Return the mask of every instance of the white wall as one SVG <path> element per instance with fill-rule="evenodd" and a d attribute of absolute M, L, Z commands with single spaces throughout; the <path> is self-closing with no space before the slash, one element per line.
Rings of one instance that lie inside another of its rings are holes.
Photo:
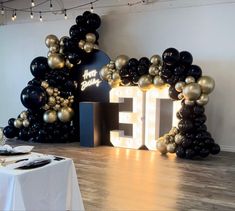
<path fill-rule="evenodd" d="M 146 6 L 146 10 L 141 7 L 135 10 L 131 8 L 130 13 L 126 10 L 123 12 L 112 12 L 111 9 L 106 11 L 102 10 L 103 16 L 103 20 L 102 27 L 100 31 L 100 47 L 105 51 L 113 58 L 120 54 L 126 54 L 132 57 L 150 56 L 157 53 L 160 54 L 168 47 L 174 47 L 180 50 L 187 50 L 191 52 L 194 57 L 194 63 L 202 67 L 204 73 L 213 77 L 216 82 L 216 89 L 210 96 L 210 103 L 206 106 L 206 110 L 208 119 L 207 123 L 210 131 L 213 135 L 218 143 L 226 150 L 235 151 L 235 126 L 234 122 L 235 116 L 235 94 L 233 89 L 235 76 L 235 30 L 234 26 L 235 18 L 235 4 L 227 4 L 214 4 L 205 6 L 195 5 L 183 6 L 179 4 L 160 6 L 156 4 Z M 6 125 L 8 118 L 17 116 L 20 111 L 24 109 L 20 102 L 20 95 L 21 91 L 32 77 L 29 68 L 30 63 L 34 57 L 41 55 L 46 56 L 47 50 L 44 44 L 44 39 L 46 35 L 52 33 L 60 36 L 68 34 L 69 27 L 73 24 L 73 19 L 66 21 L 57 21 L 41 23 L 34 23 L 10 25 L 0 27 L 0 92 L 1 99 L 0 104 L 0 126 Z"/>

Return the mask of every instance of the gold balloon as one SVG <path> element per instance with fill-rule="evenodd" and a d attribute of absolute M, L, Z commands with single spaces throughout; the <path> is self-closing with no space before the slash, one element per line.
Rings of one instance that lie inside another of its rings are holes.
<path fill-rule="evenodd" d="M 19 118 L 14 121 L 14 126 L 17 128 L 21 128 L 22 127 L 22 123 L 23 123 L 22 119 Z"/>
<path fill-rule="evenodd" d="M 181 144 L 184 139 L 184 137 L 180 134 L 176 134 L 175 137 L 175 143 L 177 144 Z"/>
<path fill-rule="evenodd" d="M 115 65 L 113 61 L 110 61 L 109 65 L 108 63 L 107 66 L 110 70 L 111 69 L 115 69 Z"/>
<path fill-rule="evenodd" d="M 57 114 L 55 110 L 49 110 L 45 112 L 43 116 L 43 118 L 44 122 L 49 123 L 53 123 L 57 121 Z"/>
<path fill-rule="evenodd" d="M 198 100 L 195 102 L 199 105 L 203 105 L 202 106 L 207 104 L 209 101 L 209 96 L 206 94 L 202 94 Z"/>
<path fill-rule="evenodd" d="M 175 153 L 176 149 L 176 145 L 173 143 L 171 143 L 167 145 L 167 152 L 171 153 Z"/>
<path fill-rule="evenodd" d="M 43 81 L 42 80 L 41 85 L 44 89 L 46 89 L 50 86 L 49 85 L 47 81 Z"/>
<path fill-rule="evenodd" d="M 185 87 L 185 82 L 180 82 L 182 81 L 178 82 L 175 84 L 175 87 L 176 91 L 181 92 L 182 92 L 184 85 Z"/>
<path fill-rule="evenodd" d="M 185 104 L 191 106 L 195 104 L 195 101 L 191 100 L 185 100 Z"/>
<path fill-rule="evenodd" d="M 86 41 L 91 43 L 95 43 L 96 39 L 96 38 L 95 34 L 91 33 L 87 33 L 89 34 L 86 34 Z"/>
<path fill-rule="evenodd" d="M 56 100 L 55 97 L 50 96 L 48 100 L 48 105 L 52 107 L 56 104 Z"/>
<path fill-rule="evenodd" d="M 54 109 L 54 110 L 58 111 L 60 109 L 60 105 L 58 104 L 57 104 L 53 107 Z"/>
<path fill-rule="evenodd" d="M 45 43 L 48 48 L 54 45 L 59 45 L 59 39 L 54 35 L 48 35 L 45 39 Z"/>
<path fill-rule="evenodd" d="M 109 68 L 105 65 L 106 66 L 103 66 L 99 72 L 99 74 L 102 80 L 104 80 L 109 81 L 107 80 L 111 79 L 111 72 Z"/>
<path fill-rule="evenodd" d="M 150 62 L 155 65 L 162 65 L 162 61 L 161 56 L 157 55 L 153 55 L 150 59 Z"/>
<path fill-rule="evenodd" d="M 67 68 L 71 69 L 74 65 L 71 63 L 70 62 L 68 59 L 66 59 L 65 64 Z"/>
<path fill-rule="evenodd" d="M 52 54 L 48 57 L 48 65 L 51 67 L 49 68 L 56 69 L 62 69 L 65 65 L 65 60 L 63 55 L 56 53 Z"/>
<path fill-rule="evenodd" d="M 151 65 L 149 68 L 148 73 L 149 71 L 149 74 L 153 76 L 158 75 L 159 71 L 158 67 L 155 65 Z"/>
<path fill-rule="evenodd" d="M 121 80 L 121 78 L 118 72 L 115 72 L 112 74 L 112 78 L 114 81 Z"/>
<path fill-rule="evenodd" d="M 195 78 L 191 76 L 187 76 L 189 77 L 186 77 L 185 81 L 187 84 L 192 83 L 196 82 L 195 81 Z"/>
<path fill-rule="evenodd" d="M 149 75 L 145 75 L 141 76 L 138 82 L 139 89 L 140 88 L 142 91 L 146 91 L 153 87 L 152 81 L 153 81 L 151 76 Z"/>
<path fill-rule="evenodd" d="M 46 90 L 46 91 L 49 96 L 53 95 L 54 89 L 52 87 L 48 87 Z"/>
<path fill-rule="evenodd" d="M 61 108 L 57 114 L 58 117 L 61 122 L 68 122 L 72 120 L 74 113 L 73 109 L 69 107 L 65 107 Z"/>
<path fill-rule="evenodd" d="M 179 130 L 175 127 L 174 127 L 169 131 L 169 135 L 174 136 L 179 133 Z"/>
<path fill-rule="evenodd" d="M 179 93 L 178 95 L 178 99 L 182 100 L 184 97 L 183 93 Z"/>
<path fill-rule="evenodd" d="M 86 41 L 82 40 L 80 40 L 78 44 L 79 48 L 84 49 L 84 44 L 85 46 Z"/>
<path fill-rule="evenodd" d="M 63 38 L 62 36 L 59 42 L 59 45 L 62 46 L 64 46 L 64 40 L 70 37 L 66 36 L 63 36 Z"/>
<path fill-rule="evenodd" d="M 114 88 L 119 86 L 120 85 L 120 81 L 109 80 L 108 82 L 111 87 Z"/>
<path fill-rule="evenodd" d="M 154 86 L 159 87 L 165 84 L 164 83 L 164 82 L 160 76 L 155 76 L 153 80 L 153 82 Z"/>
<path fill-rule="evenodd" d="M 53 53 L 50 51 L 48 51 L 47 56 L 48 57 L 52 55 Z"/>
<path fill-rule="evenodd" d="M 26 118 L 25 121 L 24 119 L 22 123 L 24 127 L 28 127 L 30 124 L 30 123 Z"/>
<path fill-rule="evenodd" d="M 61 47 L 59 49 L 59 54 L 64 54 L 64 49 L 65 48 Z"/>
<path fill-rule="evenodd" d="M 27 119 L 28 113 L 27 111 L 24 111 L 20 113 L 20 118 L 24 120 Z"/>
<path fill-rule="evenodd" d="M 51 107 L 47 104 L 46 103 L 43 107 L 44 110 L 49 110 L 50 108 Z"/>
<path fill-rule="evenodd" d="M 94 49 L 98 50 L 99 48 L 100 47 L 96 44 L 94 44 L 93 46 L 93 50 Z"/>
<path fill-rule="evenodd" d="M 197 82 L 201 87 L 202 91 L 202 93 L 207 94 L 211 93 L 214 89 L 215 85 L 215 83 L 214 79 L 208 76 L 203 76 L 199 78 Z"/>
<path fill-rule="evenodd" d="M 57 53 L 59 52 L 60 48 L 60 46 L 58 45 L 53 45 L 49 47 L 49 50 L 52 54 Z"/>
<path fill-rule="evenodd" d="M 86 42 L 84 46 L 84 51 L 88 53 L 89 53 L 93 50 L 94 44 L 89 42 Z"/>
<path fill-rule="evenodd" d="M 167 152 L 167 148 L 165 143 L 161 141 L 157 141 L 157 150 L 162 154 L 166 154 Z"/>
<path fill-rule="evenodd" d="M 195 83 L 189 83 L 191 84 L 187 84 L 183 89 L 183 94 L 185 99 L 188 100 L 196 100 L 200 97 L 201 93 L 201 88 L 199 84 Z"/>
<path fill-rule="evenodd" d="M 121 68 L 126 65 L 128 63 L 129 57 L 125 55 L 119 55 L 115 60 L 115 65 L 117 70 L 123 69 Z"/>

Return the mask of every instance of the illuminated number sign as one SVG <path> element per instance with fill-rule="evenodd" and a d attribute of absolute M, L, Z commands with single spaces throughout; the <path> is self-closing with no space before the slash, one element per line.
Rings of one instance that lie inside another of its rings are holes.
<path fill-rule="evenodd" d="M 122 147 L 135 149 L 139 149 L 144 145 L 150 150 L 156 150 L 156 140 L 160 134 L 160 99 L 169 99 L 168 92 L 168 88 L 160 89 L 151 89 L 146 92 L 142 92 L 138 87 L 118 87 L 114 88 L 110 91 L 110 102 L 120 103 L 124 103 L 124 98 L 132 98 L 133 101 L 132 106 L 132 112 L 119 112 L 119 123 L 132 124 L 132 136 L 125 136 L 124 131 L 120 130 L 114 130 L 110 131 L 110 140 L 113 145 L 117 147 Z M 173 109 L 172 126 L 177 126 L 178 120 L 176 117 L 176 112 L 180 109 L 181 105 L 179 101 L 175 101 L 173 104 Z"/>

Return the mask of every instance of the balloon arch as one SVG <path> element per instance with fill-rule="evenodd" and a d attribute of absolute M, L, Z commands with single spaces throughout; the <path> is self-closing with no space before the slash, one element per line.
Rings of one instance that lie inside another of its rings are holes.
<path fill-rule="evenodd" d="M 46 45 L 49 49 L 47 57 L 37 57 L 31 63 L 30 68 L 31 72 L 34 77 L 23 90 L 21 94 L 21 102 L 28 109 L 20 113 L 18 117 L 9 119 L 8 124 L 3 130 L 4 134 L 7 138 L 18 138 L 26 141 L 30 140 L 38 142 L 69 142 L 77 140 L 76 127 L 74 123 L 74 114 L 77 112 L 74 106 L 74 101 L 80 102 L 77 94 L 78 84 L 75 78 L 76 72 L 79 71 L 79 66 L 89 63 L 89 59 L 93 53 L 98 50 L 98 43 L 99 35 L 97 31 L 101 24 L 101 19 L 97 14 L 86 11 L 81 15 L 77 16 L 75 25 L 70 28 L 69 36 L 65 36 L 59 39 L 54 35 L 48 35 L 45 40 Z M 215 143 L 205 124 L 206 118 L 204 106 L 208 103 L 209 98 L 208 95 L 213 91 L 215 84 L 214 80 L 208 76 L 202 76 L 202 71 L 200 67 L 193 64 L 193 57 L 189 52 L 185 51 L 180 52 L 173 48 L 168 48 L 163 52 L 162 57 L 158 55 L 153 55 L 150 59 L 143 57 L 138 60 L 124 55 L 120 55 L 113 61 L 103 67 L 100 71 L 101 78 L 109 83 L 111 87 L 124 86 L 139 86 L 141 90 L 146 91 L 154 87 L 169 87 L 169 95 L 172 100 L 180 100 L 182 105 L 181 109 L 177 112 L 177 116 L 180 120 L 177 127 L 172 128 L 168 133 L 158 139 L 156 142 L 158 150 L 163 154 L 168 152 L 175 153 L 178 157 L 191 159 L 197 156 L 206 157 L 210 154 L 215 154 L 219 153 L 220 149 L 219 145 Z"/>

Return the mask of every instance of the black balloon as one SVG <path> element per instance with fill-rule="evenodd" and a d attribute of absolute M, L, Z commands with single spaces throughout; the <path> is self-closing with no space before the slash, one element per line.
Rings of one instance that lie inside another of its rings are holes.
<path fill-rule="evenodd" d="M 83 52 L 82 51 L 77 49 L 76 51 L 72 51 L 68 52 L 67 57 L 69 59 L 70 63 L 74 64 L 74 65 L 78 63 L 82 60 L 83 56 Z"/>
<path fill-rule="evenodd" d="M 15 118 L 10 118 L 8 121 L 8 125 L 14 127 L 14 124 Z"/>
<path fill-rule="evenodd" d="M 148 73 L 148 67 L 145 65 L 141 64 L 140 66 L 139 64 L 137 70 L 139 75 L 143 75 Z"/>
<path fill-rule="evenodd" d="M 178 127 L 180 131 L 185 132 L 191 131 L 194 127 L 193 122 L 190 120 L 185 119 L 181 120 L 178 124 Z"/>
<path fill-rule="evenodd" d="M 178 100 L 178 96 L 179 92 L 176 91 L 174 86 L 170 86 L 172 87 L 169 87 L 169 94 L 170 98 L 174 100 Z"/>
<path fill-rule="evenodd" d="M 44 77 L 45 73 L 50 69 L 48 65 L 48 61 L 46 57 L 36 57 L 31 63 L 30 68 L 32 75 L 37 78 L 41 78 Z"/>
<path fill-rule="evenodd" d="M 92 13 L 90 11 L 86 11 L 83 13 L 83 17 L 86 18 Z"/>
<path fill-rule="evenodd" d="M 185 152 L 184 148 L 180 147 L 177 147 L 176 152 L 177 157 L 181 158 L 185 158 L 186 155 Z"/>
<path fill-rule="evenodd" d="M 205 148 L 202 148 L 200 152 L 199 153 L 200 156 L 204 158 L 208 156 L 210 152 L 209 149 Z"/>
<path fill-rule="evenodd" d="M 180 76 L 185 74 L 185 68 L 182 66 L 177 66 L 179 67 L 175 67 L 173 71 L 174 73 L 174 75 Z"/>
<path fill-rule="evenodd" d="M 205 114 L 201 114 L 203 115 L 199 115 L 194 118 L 194 124 L 197 128 L 198 127 L 206 122 L 206 118 L 207 119 Z"/>
<path fill-rule="evenodd" d="M 191 149 L 186 149 L 185 152 L 185 157 L 188 159 L 192 159 L 196 154 L 195 150 Z"/>
<path fill-rule="evenodd" d="M 91 30 L 95 30 L 99 28 L 101 24 L 101 20 L 99 16 L 97 14 L 93 13 L 89 14 L 86 18 L 86 22 L 87 28 Z"/>
<path fill-rule="evenodd" d="M 70 29 L 69 34 L 70 32 L 70 37 L 74 39 L 79 40 L 84 38 L 87 32 L 87 31 L 84 27 L 76 25 L 73 25 Z"/>
<path fill-rule="evenodd" d="M 151 63 L 149 59 L 147 57 L 143 57 L 139 59 L 139 64 L 146 66 L 150 66 L 150 62 Z"/>
<path fill-rule="evenodd" d="M 181 51 L 183 52 L 180 52 L 180 63 L 184 65 L 191 65 L 193 61 L 193 57 L 192 56 L 189 52 L 185 51 Z"/>
<path fill-rule="evenodd" d="M 220 151 L 220 146 L 218 144 L 214 144 L 211 148 L 210 153 L 214 155 L 219 153 Z"/>
<path fill-rule="evenodd" d="M 188 67 L 187 74 L 189 76 L 191 76 L 195 78 L 196 80 L 201 77 L 202 73 L 202 71 L 200 67 L 196 65 L 190 65 L 192 66 Z"/>
<path fill-rule="evenodd" d="M 194 114 L 199 115 L 203 114 L 205 110 L 205 108 L 204 107 L 199 105 L 195 105 L 193 108 L 193 110 Z"/>
<path fill-rule="evenodd" d="M 19 134 L 17 134 L 17 129 L 12 126 L 6 126 L 3 130 L 3 134 L 4 134 L 6 138 L 10 138 L 10 139 L 15 137 Z"/>
<path fill-rule="evenodd" d="M 193 143 L 193 141 L 191 139 L 187 138 L 183 138 L 183 140 L 181 146 L 186 149 L 191 147 Z"/>
<path fill-rule="evenodd" d="M 162 58 L 164 63 L 165 62 L 168 65 L 175 65 L 177 62 L 178 64 L 178 62 L 180 58 L 180 54 L 177 49 L 173 48 L 170 48 L 166 49 L 163 53 Z"/>
<path fill-rule="evenodd" d="M 182 116 L 184 118 L 190 118 L 192 115 L 192 111 L 190 106 L 185 105 L 184 107 L 183 105 L 179 111 L 181 117 Z"/>
<path fill-rule="evenodd" d="M 84 16 L 80 15 L 76 17 L 76 22 L 78 26 L 84 26 L 85 22 L 85 20 Z"/>
<path fill-rule="evenodd" d="M 161 71 L 161 77 L 164 79 L 166 79 L 171 77 L 173 73 L 171 69 L 169 67 L 165 66 Z"/>
<path fill-rule="evenodd" d="M 28 133 L 28 130 L 23 128 L 23 130 L 22 128 L 19 132 L 18 138 L 21 140 L 23 140 L 28 141 L 30 137 Z"/>
<path fill-rule="evenodd" d="M 131 58 L 128 62 L 128 66 L 131 67 L 137 67 L 139 63 L 139 61 L 137 59 L 133 58 Z"/>
<path fill-rule="evenodd" d="M 34 86 L 26 86 L 21 93 L 21 101 L 23 105 L 27 108 L 32 109 L 38 109 L 42 107 L 47 101 L 47 96 L 43 88 Z"/>

